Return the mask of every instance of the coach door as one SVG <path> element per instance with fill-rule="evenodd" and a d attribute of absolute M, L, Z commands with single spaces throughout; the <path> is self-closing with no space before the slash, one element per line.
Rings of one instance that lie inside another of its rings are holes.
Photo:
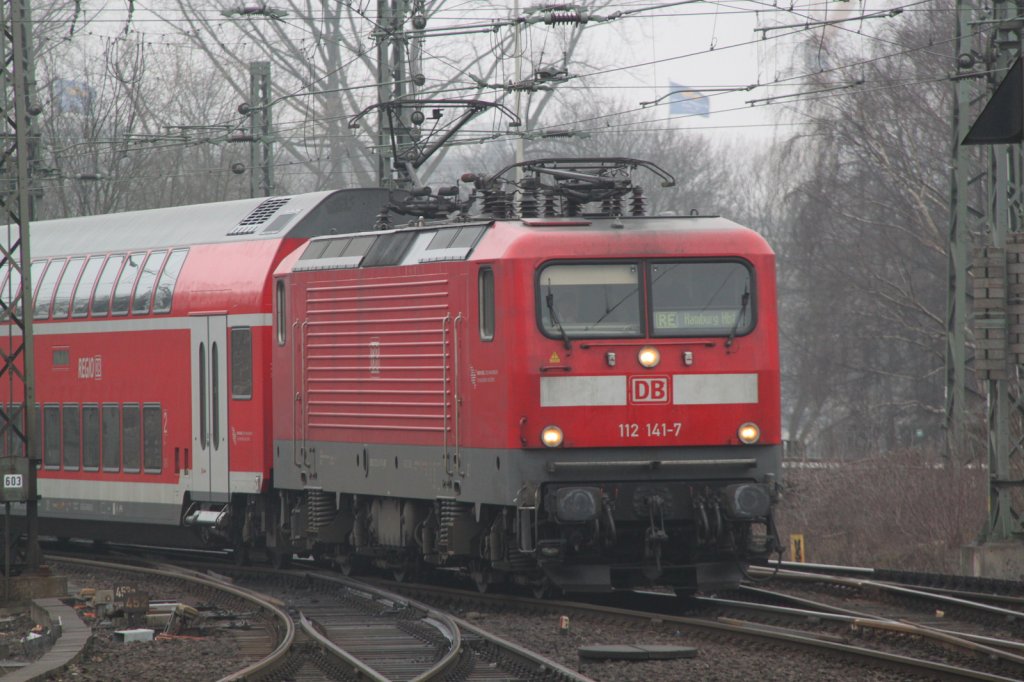
<path fill-rule="evenodd" d="M 192 499 L 208 501 L 226 501 L 228 497 L 227 383 L 226 349 L 227 319 L 224 314 L 195 317 L 192 329 L 192 411 L 193 449 L 191 479 Z"/>

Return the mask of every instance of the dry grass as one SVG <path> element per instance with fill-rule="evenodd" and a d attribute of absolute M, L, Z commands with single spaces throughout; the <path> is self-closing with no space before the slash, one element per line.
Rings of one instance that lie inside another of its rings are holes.
<path fill-rule="evenodd" d="M 932 454 L 913 449 L 879 457 L 850 462 L 786 469 L 785 492 L 778 520 L 783 543 L 788 546 L 790 533 L 804 534 L 806 561 L 946 573 L 959 573 L 959 548 L 975 540 L 984 523 L 986 514 L 986 470 L 946 461 Z"/>

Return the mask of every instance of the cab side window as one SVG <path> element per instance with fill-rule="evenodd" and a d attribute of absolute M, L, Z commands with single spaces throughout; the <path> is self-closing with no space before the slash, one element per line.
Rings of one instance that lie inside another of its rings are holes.
<path fill-rule="evenodd" d="M 478 277 L 479 319 L 479 330 L 481 341 L 493 341 L 495 330 L 495 301 L 494 274 L 492 268 L 486 267 L 480 269 Z"/>

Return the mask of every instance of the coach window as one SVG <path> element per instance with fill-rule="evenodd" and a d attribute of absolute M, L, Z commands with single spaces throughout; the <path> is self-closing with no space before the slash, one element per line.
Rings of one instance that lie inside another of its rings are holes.
<path fill-rule="evenodd" d="M 40 281 L 47 264 L 45 260 L 33 261 L 30 270 L 30 279 L 38 292 Z M 22 313 L 22 298 L 16 298 L 14 308 L 14 314 L 19 317 Z M 20 276 L 16 280 L 17 287 L 15 297 L 19 296 L 22 282 Z M 12 280 L 14 279 L 12 272 Z"/>
<path fill-rule="evenodd" d="M 145 404 L 143 408 L 143 438 L 144 468 L 147 473 L 160 473 L 162 469 L 162 412 L 160 404 Z"/>
<path fill-rule="evenodd" d="M 75 289 L 72 301 L 72 317 L 83 317 L 88 315 L 89 305 L 93 288 L 104 260 L 104 256 L 92 256 L 87 261 L 82 274 Z"/>
<path fill-rule="evenodd" d="M 252 354 L 251 329 L 246 327 L 231 329 L 231 367 L 232 399 L 239 399 L 246 400 L 252 398 Z"/>
<path fill-rule="evenodd" d="M 479 311 L 480 336 L 481 340 L 489 341 L 494 339 L 495 325 L 494 274 L 492 269 L 488 267 L 480 268 L 478 279 Z"/>
<path fill-rule="evenodd" d="M 20 269 L 12 267 L 8 276 L 4 283 L 2 293 L 0 299 L 10 308 L 15 301 L 20 289 L 21 279 L 21 273 Z M 5 311 L 5 318 L 9 316 L 13 310 Z"/>
<path fill-rule="evenodd" d="M 141 432 L 140 415 L 140 408 L 138 404 L 124 404 L 122 410 L 122 433 L 123 455 L 123 466 L 125 472 L 136 473 L 140 471 Z"/>
<path fill-rule="evenodd" d="M 155 251 L 148 254 L 139 276 L 132 302 L 132 314 L 149 314 L 153 291 L 157 275 L 166 255 L 166 251 Z"/>
<path fill-rule="evenodd" d="M 187 254 L 187 249 L 174 249 L 170 254 L 158 281 L 154 295 L 153 306 L 154 313 L 167 313 L 171 311 L 174 288 Z"/>
<path fill-rule="evenodd" d="M 8 456 L 19 457 L 24 455 L 24 440 L 17 433 L 24 433 L 25 428 L 23 411 L 21 403 L 15 403 L 10 405 L 3 405 L 4 409 L 9 411 L 10 422 L 15 428 L 5 430 L 2 436 L 2 452 L 4 456 Z"/>
<path fill-rule="evenodd" d="M 128 313 L 130 305 L 132 292 L 146 254 L 142 252 L 135 252 L 130 254 L 119 277 L 115 289 L 111 309 L 112 315 L 124 315 Z"/>
<path fill-rule="evenodd" d="M 105 316 L 109 313 L 110 301 L 113 285 L 124 261 L 124 254 L 116 254 L 109 257 L 101 273 L 95 288 L 91 309 L 93 315 Z"/>
<path fill-rule="evenodd" d="M 98 404 L 83 404 L 82 409 L 82 466 L 84 470 L 97 471 L 100 465 L 100 413 Z"/>
<path fill-rule="evenodd" d="M 56 319 L 64 319 L 68 317 L 70 312 L 72 291 L 82 270 L 85 261 L 84 257 L 70 259 L 62 275 L 54 297 L 52 317 Z"/>
<path fill-rule="evenodd" d="M 105 403 L 102 408 L 101 438 L 102 442 L 102 459 L 104 471 L 116 472 L 120 470 L 120 445 L 121 441 L 120 406 L 116 404 Z"/>
<path fill-rule="evenodd" d="M 65 262 L 64 259 L 54 259 L 46 270 L 41 281 L 38 286 L 33 304 L 33 319 L 45 319 L 49 318 L 51 304 L 55 288 Z"/>
<path fill-rule="evenodd" d="M 63 409 L 63 440 L 63 461 L 65 470 L 76 471 L 80 468 L 81 454 L 81 443 L 79 407 L 77 404 L 64 404 Z"/>
<path fill-rule="evenodd" d="M 45 469 L 59 469 L 60 462 L 61 435 L 60 405 L 44 404 L 43 409 L 43 458 Z"/>
<path fill-rule="evenodd" d="M 286 332 L 287 328 L 285 312 L 286 299 L 285 292 L 285 285 L 283 280 L 278 280 L 276 284 L 276 308 L 277 318 L 276 322 L 277 340 L 279 345 L 284 345 L 286 340 Z"/>

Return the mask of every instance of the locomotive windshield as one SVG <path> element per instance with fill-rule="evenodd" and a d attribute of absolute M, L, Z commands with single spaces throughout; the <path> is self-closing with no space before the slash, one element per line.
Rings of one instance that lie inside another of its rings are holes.
<path fill-rule="evenodd" d="M 753 328 L 752 274 L 749 266 L 737 261 L 658 261 L 643 266 L 639 263 L 550 264 L 540 271 L 538 282 L 538 310 L 543 332 L 552 338 L 615 337 L 645 336 L 645 319 L 650 326 L 649 335 L 657 337 L 728 336 L 743 335 Z M 646 316 L 641 296 L 641 272 L 646 272 L 650 313 Z"/>
<path fill-rule="evenodd" d="M 546 266 L 540 273 L 540 315 L 544 331 L 552 337 L 600 337 L 641 336 L 643 332 L 639 288 L 639 266 L 635 263 L 619 264 L 562 264 Z"/>
<path fill-rule="evenodd" d="M 650 282 L 652 317 L 652 336 L 713 336 L 745 334 L 753 328 L 751 273 L 747 266 L 738 262 L 683 262 L 656 262 L 650 265 Z"/>

